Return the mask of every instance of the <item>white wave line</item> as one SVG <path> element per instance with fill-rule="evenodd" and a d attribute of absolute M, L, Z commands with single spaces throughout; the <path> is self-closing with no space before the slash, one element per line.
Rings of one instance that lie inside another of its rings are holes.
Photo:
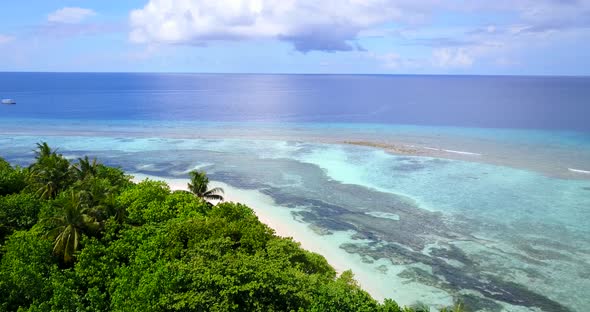
<path fill-rule="evenodd" d="M 568 170 L 572 172 L 586 174 L 590 174 L 590 171 L 577 169 L 572 168 L 568 168 Z"/>
<path fill-rule="evenodd" d="M 187 174 L 192 171 L 194 170 L 198 170 L 202 168 L 207 167 L 212 165 L 212 163 L 202 163 L 204 164 L 199 164 L 189 168 L 183 171 L 173 171 L 172 174 L 176 175 Z"/>
<path fill-rule="evenodd" d="M 480 156 L 483 154 L 478 153 L 462 151 L 452 150 L 447 149 L 443 149 L 428 147 L 422 147 L 425 149 L 431 150 L 444 152 L 451 153 L 467 155 Z"/>
<path fill-rule="evenodd" d="M 463 154 L 468 155 L 473 155 L 480 156 L 483 154 L 478 153 L 462 151 L 451 150 L 443 149 L 443 151 L 451 153 Z"/>

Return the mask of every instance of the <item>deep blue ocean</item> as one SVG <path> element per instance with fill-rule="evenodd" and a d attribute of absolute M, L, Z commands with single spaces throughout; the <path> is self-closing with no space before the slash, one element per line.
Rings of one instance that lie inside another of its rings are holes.
<path fill-rule="evenodd" d="M 19 118 L 50 118 L 65 119 L 241 121 L 290 122 L 343 122 L 498 128 L 552 129 L 590 131 L 590 77 L 434 76 L 340 75 L 248 75 L 202 74 L 64 73 L 0 73 L 0 98 L 14 98 L 19 104 L 10 110 L 0 110 L 0 117 Z"/>
<path fill-rule="evenodd" d="M 407 305 L 420 301 L 439 308 L 461 300 L 473 311 L 498 311 L 549 312 L 590 310 L 590 88 L 590 77 L 391 76 L 383 75 L 268 75 L 41 73 L 0 73 L 0 98 L 13 98 L 17 105 L 0 105 L 0 157 L 25 167 L 32 161 L 35 142 L 46 141 L 73 161 L 85 154 L 109 165 L 119 166 L 137 178 L 163 179 L 182 188 L 191 169 L 205 170 L 211 179 L 226 189 L 226 196 L 247 204 L 264 220 L 288 229 L 287 233 L 306 247 L 325 256 L 339 270 L 352 269 L 359 283 L 377 299 L 389 297 Z"/>

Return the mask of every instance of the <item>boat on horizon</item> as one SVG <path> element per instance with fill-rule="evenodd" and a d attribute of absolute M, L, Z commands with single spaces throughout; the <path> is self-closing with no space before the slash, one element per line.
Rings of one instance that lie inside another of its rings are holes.
<path fill-rule="evenodd" d="M 1 102 L 3 104 L 12 105 L 16 104 L 16 101 L 12 99 L 2 99 Z"/>

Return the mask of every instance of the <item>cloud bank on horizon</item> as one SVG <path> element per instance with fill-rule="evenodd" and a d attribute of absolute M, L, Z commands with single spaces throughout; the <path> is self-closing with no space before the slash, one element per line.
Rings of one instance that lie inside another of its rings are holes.
<path fill-rule="evenodd" d="M 58 38 L 60 42 L 48 44 L 58 62 L 67 66 L 64 55 L 71 54 L 71 50 L 60 53 L 60 43 L 72 46 L 81 51 L 74 59 L 76 66 L 100 62 L 120 63 L 118 67 L 138 68 L 156 71 L 179 71 L 302 72 L 435 73 L 590 74 L 590 62 L 583 57 L 590 47 L 590 0 L 422 0 L 144 0 L 142 5 L 106 4 L 97 0 L 79 1 L 84 7 L 70 6 L 58 7 L 46 12 L 43 21 L 22 28 L 27 31 L 5 32 L 0 20 L 0 46 L 32 44 L 25 39 L 34 38 L 38 41 Z M 84 55 L 83 41 L 106 49 L 101 55 L 95 48 Z M 17 61 L 28 62 L 25 54 Z M 3 12 L 12 9 L 0 7 Z"/>

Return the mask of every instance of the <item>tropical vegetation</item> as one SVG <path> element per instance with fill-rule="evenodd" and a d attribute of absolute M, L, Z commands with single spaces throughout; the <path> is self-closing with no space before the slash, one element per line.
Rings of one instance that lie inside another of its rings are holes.
<path fill-rule="evenodd" d="M 190 179 L 190 183 L 188 183 L 188 188 L 192 193 L 198 197 L 208 201 L 223 201 L 223 196 L 224 190 L 218 186 L 209 190 L 209 180 L 205 172 L 201 171 L 194 170 L 189 172 Z"/>
<path fill-rule="evenodd" d="M 303 250 L 293 239 L 276 237 L 272 229 L 259 221 L 251 209 L 241 204 L 223 202 L 213 205 L 205 200 L 221 201 L 222 190 L 209 188 L 205 172 L 190 172 L 189 191 L 171 191 L 166 183 L 150 180 L 134 183 L 121 169 L 109 167 L 84 157 L 73 163 L 44 143 L 38 143 L 34 162 L 27 167 L 12 166 L 0 157 L 0 311 L 420 311 L 428 308 L 399 307 L 392 299 L 379 303 L 357 285 L 350 270 L 338 275 L 322 256 Z"/>

